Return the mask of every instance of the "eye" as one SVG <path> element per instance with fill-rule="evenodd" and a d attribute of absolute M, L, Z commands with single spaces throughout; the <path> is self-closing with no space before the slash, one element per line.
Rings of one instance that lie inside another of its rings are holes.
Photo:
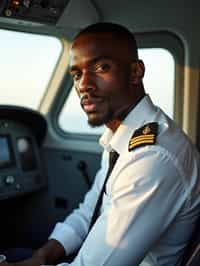
<path fill-rule="evenodd" d="M 77 71 L 75 72 L 71 72 L 71 75 L 74 81 L 78 81 L 79 80 L 81 76 L 81 72 Z"/>
<path fill-rule="evenodd" d="M 97 65 L 96 70 L 98 72 L 104 72 L 102 73 L 109 71 L 111 67 L 110 66 L 108 63 L 104 63 Z"/>

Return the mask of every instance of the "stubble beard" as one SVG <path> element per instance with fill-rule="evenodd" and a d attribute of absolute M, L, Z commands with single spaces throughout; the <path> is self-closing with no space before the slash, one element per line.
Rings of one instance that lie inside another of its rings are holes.
<path fill-rule="evenodd" d="M 113 112 L 110 108 L 103 116 L 98 116 L 98 114 L 94 113 L 87 114 L 88 118 L 88 124 L 92 127 L 97 127 L 102 126 L 110 122 L 114 119 L 113 114 Z"/>

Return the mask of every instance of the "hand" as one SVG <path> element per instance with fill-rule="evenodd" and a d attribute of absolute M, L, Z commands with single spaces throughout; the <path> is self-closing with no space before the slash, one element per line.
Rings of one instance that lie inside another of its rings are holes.
<path fill-rule="evenodd" d="M 38 256 L 34 256 L 31 258 L 27 259 L 23 261 L 18 262 L 7 265 L 2 265 L 5 266 L 40 266 L 45 264 L 42 258 Z M 2 266 L 1 264 L 0 266 Z"/>
<path fill-rule="evenodd" d="M 0 266 L 13 266 L 12 263 L 9 263 L 5 261 L 1 262 L 0 261 Z"/>
<path fill-rule="evenodd" d="M 4 261 L 0 263 L 0 266 L 40 266 L 45 264 L 41 257 L 37 256 L 33 256 L 32 258 L 24 260 L 25 261 L 21 261 L 13 263 L 8 262 Z"/>

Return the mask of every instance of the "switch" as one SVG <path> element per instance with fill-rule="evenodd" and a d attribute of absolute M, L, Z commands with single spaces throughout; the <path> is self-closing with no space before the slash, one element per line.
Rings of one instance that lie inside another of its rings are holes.
<path fill-rule="evenodd" d="M 15 180 L 14 176 L 10 175 L 9 175 L 5 177 L 5 183 L 6 185 L 10 185 L 14 184 Z"/>

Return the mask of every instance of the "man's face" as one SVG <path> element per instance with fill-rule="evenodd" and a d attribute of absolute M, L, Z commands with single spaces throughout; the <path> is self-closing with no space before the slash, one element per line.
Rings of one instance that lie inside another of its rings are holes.
<path fill-rule="evenodd" d="M 75 88 L 80 98 L 81 105 L 88 117 L 88 123 L 92 126 L 97 126 L 112 123 L 113 120 L 119 120 L 134 103 L 135 98 L 134 89 L 130 82 L 131 70 L 131 64 L 133 59 L 124 42 L 116 43 L 115 39 L 110 34 L 106 33 L 95 34 L 93 33 L 87 33 L 78 37 L 72 45 L 70 57 L 70 73 L 73 78 Z"/>

